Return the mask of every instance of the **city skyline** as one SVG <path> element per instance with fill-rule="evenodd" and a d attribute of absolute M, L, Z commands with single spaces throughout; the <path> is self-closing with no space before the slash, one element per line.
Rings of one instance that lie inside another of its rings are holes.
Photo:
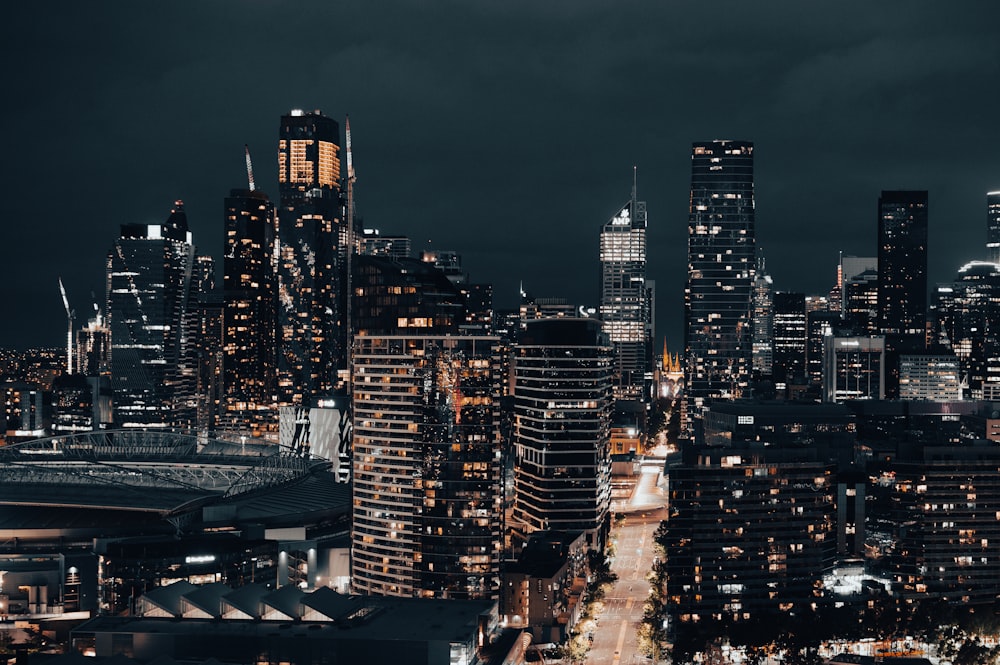
<path fill-rule="evenodd" d="M 895 188 L 930 191 L 929 285 L 951 280 L 967 259 L 986 259 L 986 192 L 1000 189 L 999 137 L 992 127 L 1000 53 L 995 7 L 943 14 L 929 3 L 815 10 L 784 3 L 764 9 L 734 4 L 725 12 L 699 7 L 605 7 L 598 3 L 451 7 L 436 12 L 397 2 L 385 21 L 359 4 L 289 14 L 276 6 L 157 8 L 147 15 L 114 3 L 95 8 L 70 7 L 43 17 L 36 8 L 21 7 L 3 53 L 26 63 L 11 74 L 12 103 L 4 109 L 9 220 L 3 233 L 4 299 L 19 325 L 3 327 L 0 347 L 61 346 L 66 324 L 56 278 L 62 277 L 74 310 L 89 311 L 91 291 L 103 302 L 103 256 L 122 224 L 159 223 L 174 199 L 183 199 L 200 253 L 222 257 L 224 196 L 245 183 L 243 144 L 251 146 L 259 189 L 278 200 L 275 119 L 292 108 L 319 109 L 338 122 L 351 113 L 358 180 L 356 204 L 365 226 L 411 237 L 415 254 L 428 247 L 458 251 L 473 281 L 494 283 L 497 307 L 514 306 L 520 282 L 533 295 L 597 304 L 598 232 L 630 190 L 633 165 L 648 209 L 648 278 L 657 282 L 656 350 L 665 335 L 671 351 L 680 350 L 689 156 L 692 142 L 726 138 L 754 142 L 758 240 L 777 290 L 825 293 L 834 282 L 838 254 L 875 255 L 878 192 Z M 43 131 L 25 115 L 60 119 Z M 80 206 L 49 206 L 55 191 Z"/>

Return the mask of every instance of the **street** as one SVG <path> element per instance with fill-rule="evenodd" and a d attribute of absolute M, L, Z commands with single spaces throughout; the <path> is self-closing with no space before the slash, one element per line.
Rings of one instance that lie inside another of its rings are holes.
<path fill-rule="evenodd" d="M 654 556 L 653 536 L 661 520 L 667 517 L 665 493 L 656 484 L 661 478 L 662 460 L 657 460 L 655 465 L 644 466 L 630 498 L 621 505 L 616 505 L 618 515 L 624 515 L 624 520 L 612 529 L 612 539 L 616 544 L 616 553 L 611 563 L 611 569 L 619 578 L 610 588 L 595 614 L 596 627 L 593 631 L 594 638 L 586 662 L 596 665 L 632 665 L 652 662 L 637 652 L 637 630 L 641 622 L 649 587 L 646 577 L 651 569 Z"/>

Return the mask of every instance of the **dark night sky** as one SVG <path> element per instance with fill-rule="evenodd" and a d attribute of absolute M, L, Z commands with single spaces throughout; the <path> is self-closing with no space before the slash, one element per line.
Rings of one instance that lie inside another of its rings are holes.
<path fill-rule="evenodd" d="M 2 115 L 4 212 L 0 238 L 3 302 L 0 348 L 63 344 L 65 324 L 56 279 L 62 275 L 76 311 L 90 312 L 90 292 L 104 293 L 104 258 L 124 222 L 162 222 L 175 198 L 184 199 L 200 253 L 222 253 L 222 200 L 230 188 L 245 186 L 243 144 L 250 144 L 259 188 L 275 196 L 278 117 L 292 108 L 318 109 L 335 118 L 351 115 L 359 211 L 367 225 L 460 253 L 473 280 L 494 282 L 498 306 L 514 306 L 520 280 L 533 295 L 596 301 L 598 229 L 630 195 L 632 164 L 638 165 L 640 197 L 649 203 L 649 277 L 657 280 L 658 335 L 681 347 L 690 142 L 718 138 L 754 140 L 758 239 L 778 289 L 825 293 L 833 283 L 837 252 L 874 255 L 877 199 L 880 189 L 930 190 L 930 282 L 948 280 L 965 260 L 985 255 L 985 191 L 1000 188 L 1000 3 L 882 2 L 643 2 L 615 1 L 295 2 L 19 3 L 1 27 L 4 70 Z"/>

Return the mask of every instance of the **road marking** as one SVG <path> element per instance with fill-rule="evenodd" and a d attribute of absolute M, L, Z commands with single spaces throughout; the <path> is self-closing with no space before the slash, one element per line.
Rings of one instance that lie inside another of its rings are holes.
<path fill-rule="evenodd" d="M 623 620 L 621 626 L 619 636 L 616 647 L 613 663 L 618 664 L 621 659 L 621 652 L 625 639 L 628 622 L 627 620 Z"/>

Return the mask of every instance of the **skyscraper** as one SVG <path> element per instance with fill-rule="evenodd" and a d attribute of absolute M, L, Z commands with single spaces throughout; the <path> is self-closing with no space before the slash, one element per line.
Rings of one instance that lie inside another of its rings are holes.
<path fill-rule="evenodd" d="M 500 371 L 497 337 L 403 336 L 358 336 L 354 357 L 354 412 L 352 568 L 353 590 L 366 594 L 468 599 L 494 596 L 498 590 L 499 556 L 502 540 L 501 528 Z"/>
<path fill-rule="evenodd" d="M 601 283 L 600 314 L 604 331 L 608 336 L 615 351 L 615 367 L 614 390 L 615 398 L 621 400 L 641 400 L 644 396 L 645 374 L 650 371 L 648 346 L 651 340 L 651 307 L 646 286 L 646 202 L 637 200 L 636 188 L 634 182 L 631 198 L 602 228 L 600 240 Z"/>
<path fill-rule="evenodd" d="M 1000 263 L 1000 190 L 987 193 L 987 246 L 989 253 L 988 259 L 994 263 Z"/>
<path fill-rule="evenodd" d="M 776 383 L 790 383 L 803 380 L 805 374 L 807 341 L 807 326 L 805 298 L 803 293 L 776 292 L 774 296 L 774 332 L 773 373 Z"/>
<path fill-rule="evenodd" d="M 773 326 L 774 322 L 773 299 L 773 282 L 771 276 L 766 273 L 765 262 L 763 256 L 759 255 L 757 261 L 757 267 L 753 289 L 753 330 L 752 353 L 752 367 L 754 371 L 767 376 L 772 374 L 774 333 Z"/>
<path fill-rule="evenodd" d="M 698 418 L 707 400 L 739 398 L 747 392 L 752 365 L 752 322 L 755 269 L 755 231 L 753 157 L 753 144 L 745 141 L 718 140 L 693 144 L 689 211 L 688 276 L 685 290 L 686 424 L 688 432 L 692 432 L 692 418 Z"/>
<path fill-rule="evenodd" d="M 177 200 L 166 223 L 154 225 L 134 224 L 121 225 L 121 234 L 108 256 L 107 269 L 107 310 L 112 342 L 111 369 L 115 424 L 122 427 L 170 427 L 177 424 L 174 410 L 182 405 L 181 385 L 184 374 L 184 327 L 186 323 L 195 253 L 182 202 Z"/>
<path fill-rule="evenodd" d="M 890 335 L 925 335 L 927 310 L 928 196 L 926 191 L 883 191 L 879 199 L 878 250 L 878 317 L 880 333 Z"/>
<path fill-rule="evenodd" d="M 528 322 L 514 351 L 515 491 L 512 529 L 523 537 L 535 531 L 556 530 L 588 533 L 588 541 L 601 547 L 606 542 L 610 507 L 610 432 L 612 412 L 612 350 L 598 320 L 579 318 L 551 318 Z"/>
<path fill-rule="evenodd" d="M 338 372 L 346 369 L 347 337 L 345 317 L 347 253 L 347 237 L 340 191 L 340 124 L 318 112 L 294 110 L 281 118 L 278 155 L 280 200 L 278 234 L 278 393 L 281 404 L 303 404 L 311 397 L 328 393 L 337 382 Z"/>
<path fill-rule="evenodd" d="M 223 356 L 223 421 L 227 427 L 250 431 L 257 437 L 261 428 L 271 428 L 278 421 L 275 409 L 277 360 L 275 339 L 277 295 L 274 259 L 276 221 L 273 206 L 266 194 L 255 190 L 233 189 L 225 200 Z"/>

